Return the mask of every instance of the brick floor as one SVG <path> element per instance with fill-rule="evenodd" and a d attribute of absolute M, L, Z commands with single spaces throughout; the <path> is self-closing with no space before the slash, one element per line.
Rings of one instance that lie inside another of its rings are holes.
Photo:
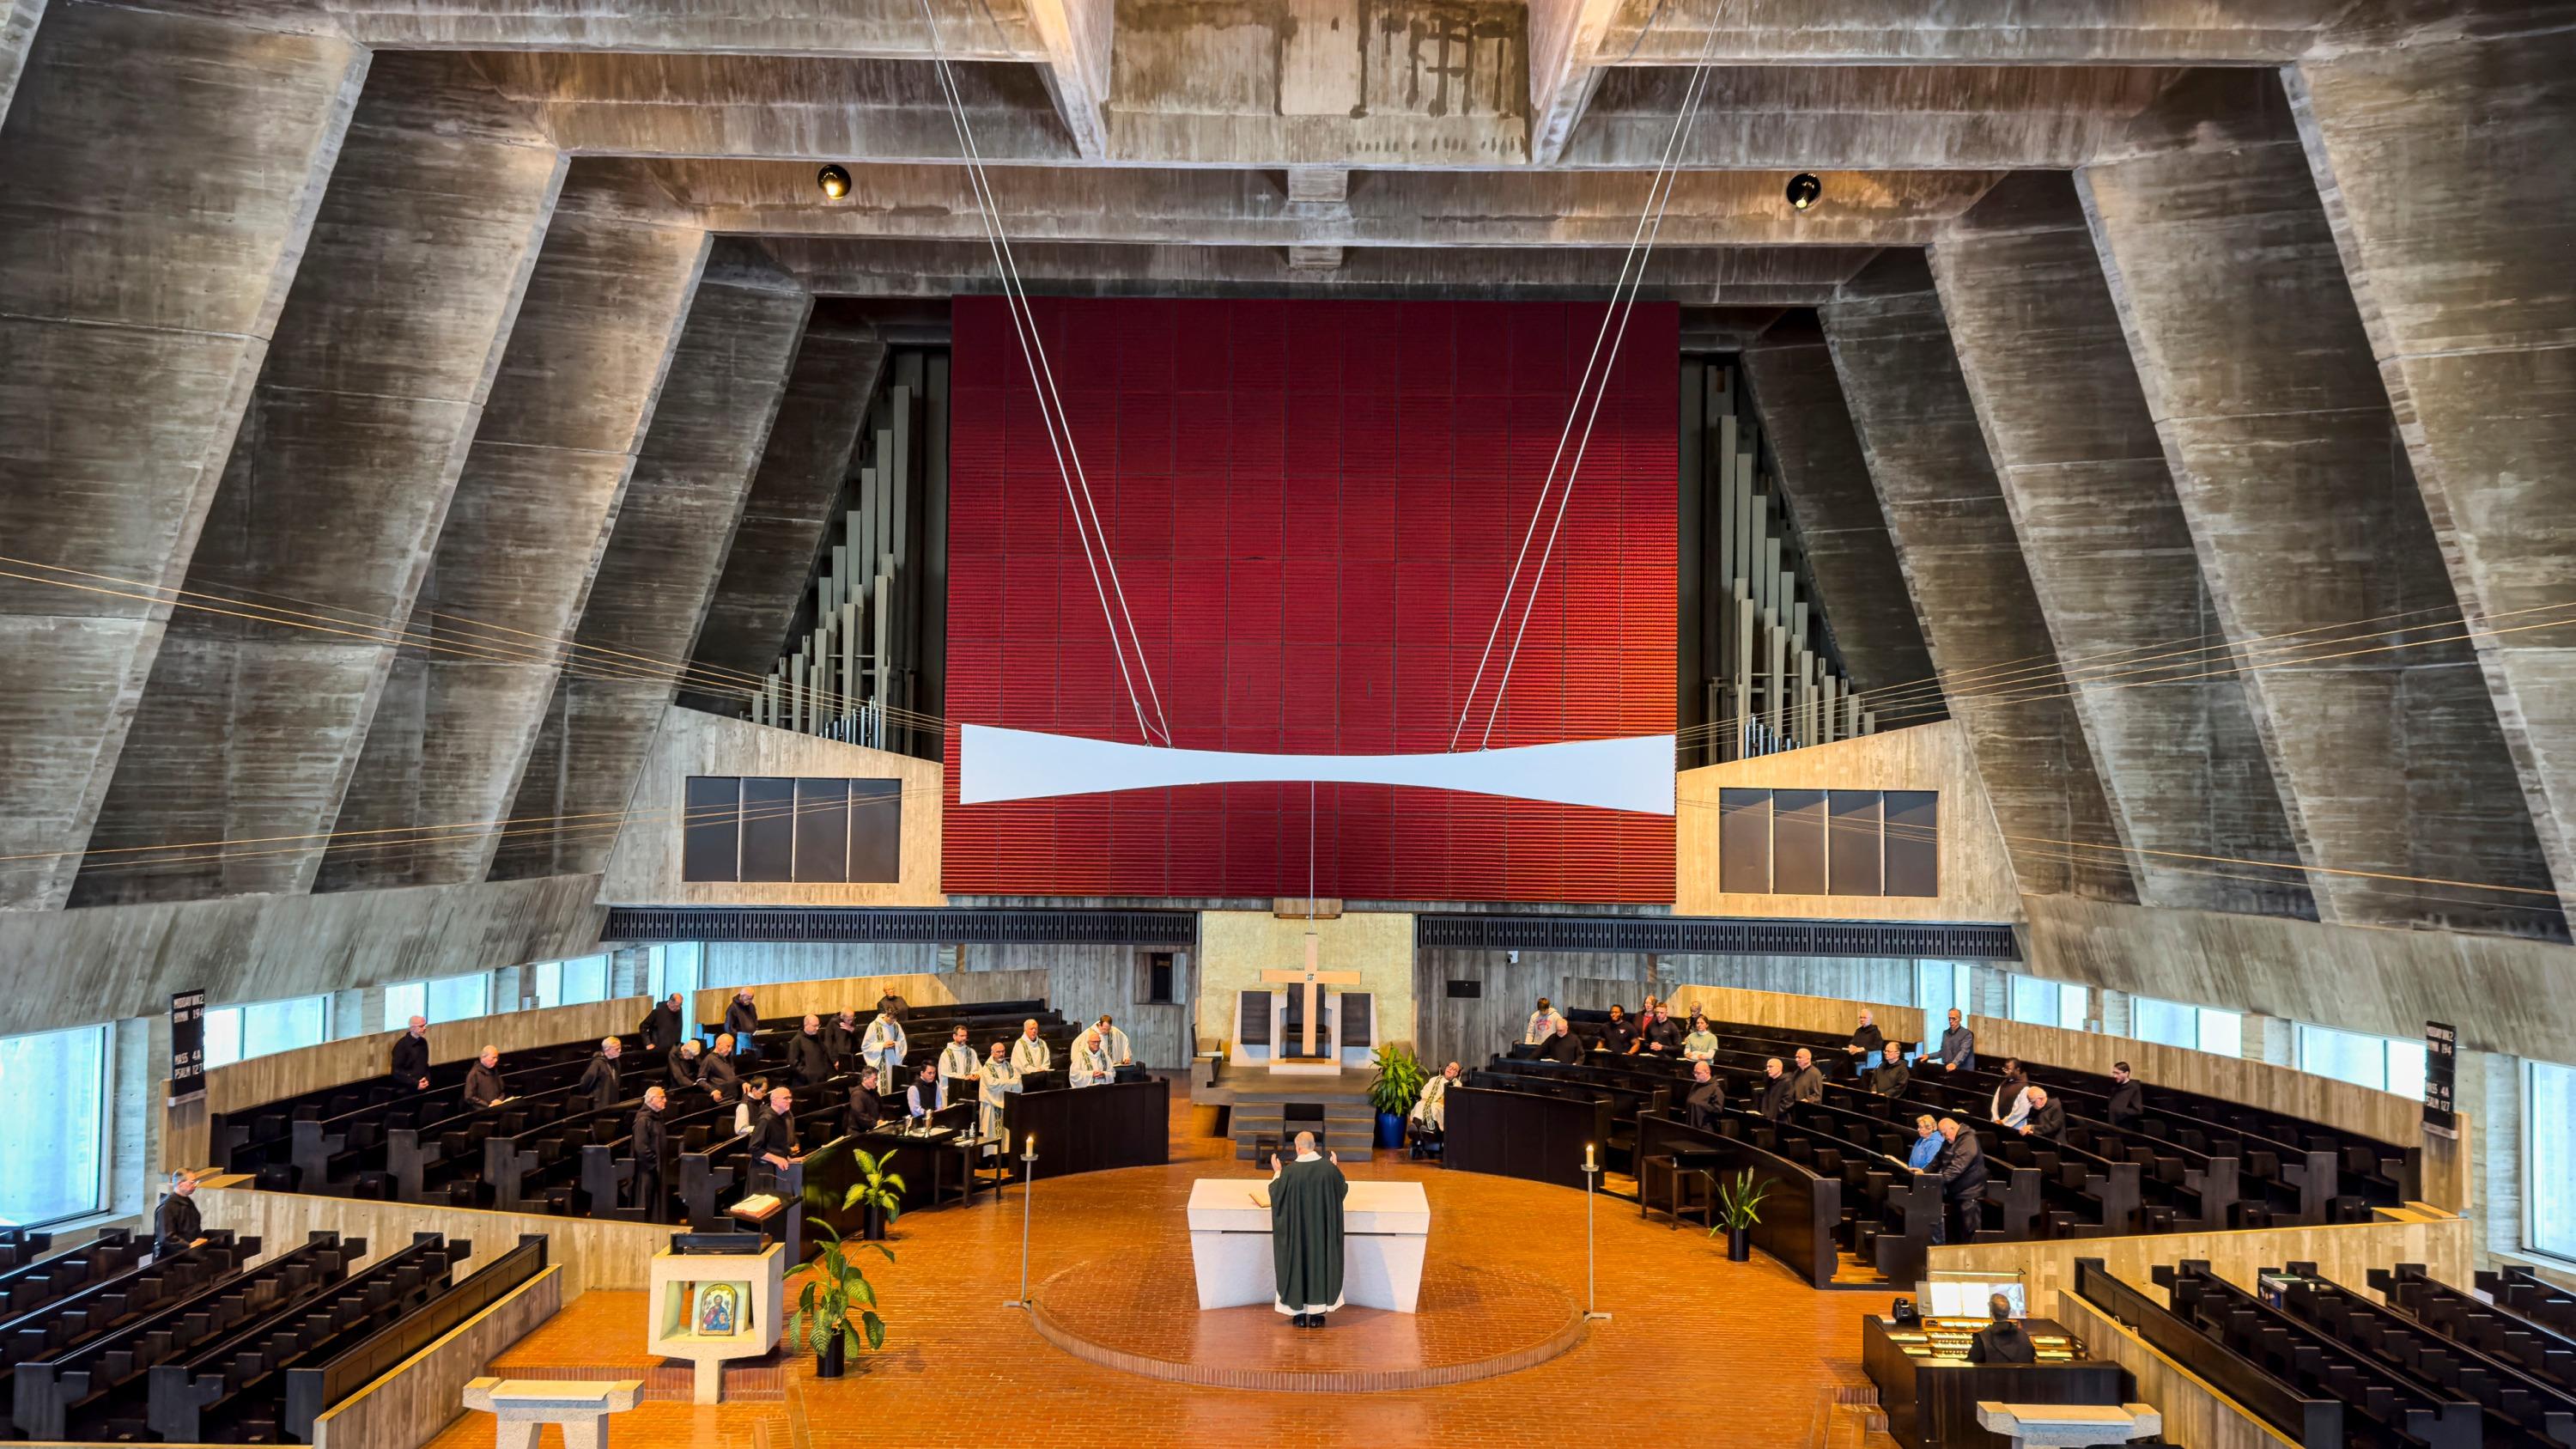
<path fill-rule="evenodd" d="M 1214 1437 L 1272 1433 L 1293 1420 L 1301 1440 L 1539 1444 L 1616 1430 L 1619 1397 L 1639 1396 L 1642 1433 L 1658 1422 L 1692 1443 L 1810 1449 L 1856 1442 L 1830 1404 L 1866 1382 L 1858 1366 L 1859 1315 L 1887 1309 L 1888 1295 L 1816 1291 L 1767 1258 L 1735 1266 L 1696 1228 L 1641 1222 L 1632 1203 L 1598 1201 L 1599 1306 L 1614 1316 L 1561 1356 L 1495 1380 L 1364 1394 L 1291 1394 L 1162 1382 L 1080 1360 L 1044 1341 L 1020 1312 L 1001 1305 L 1019 1294 L 1021 1202 L 1016 1190 L 1002 1204 L 925 1214 L 896 1226 L 896 1261 L 869 1270 L 890 1327 L 888 1345 L 838 1381 L 814 1380 L 810 1357 L 784 1356 L 785 1397 L 709 1408 L 651 1401 L 614 1422 L 619 1443 L 699 1449 L 904 1449 L 1045 1437 L 1093 1438 L 1128 1449 L 1206 1445 Z M 1156 1314 L 1155 1324 L 1117 1324 L 1115 1334 L 1163 1344 L 1200 1333 L 1195 1310 L 1151 1284 L 1188 1281 L 1185 1201 L 1196 1177 L 1240 1172 L 1208 1118 L 1177 1107 L 1172 1165 L 1038 1180 L 1030 1235 L 1033 1284 L 1072 1270 L 1103 1275 L 1102 1303 Z M 1352 1176 L 1423 1181 L 1432 1207 L 1431 1284 L 1503 1289 L 1481 1307 L 1486 1330 L 1500 1344 L 1527 1338 L 1550 1313 L 1536 1301 L 1580 1303 L 1584 1290 L 1583 1196 L 1552 1186 L 1444 1171 L 1392 1155 L 1344 1166 Z M 597 1293 L 579 1300 L 495 1365 L 502 1373 L 642 1366 L 643 1295 Z M 490 1420 L 472 1414 L 434 1442 L 442 1449 L 492 1444 Z M 1461 1352 L 1476 1323 L 1462 1314 L 1456 1341 L 1445 1326 L 1422 1325 L 1437 1353 Z M 1304 1339 L 1325 1357 L 1347 1352 L 1331 1327 Z"/>

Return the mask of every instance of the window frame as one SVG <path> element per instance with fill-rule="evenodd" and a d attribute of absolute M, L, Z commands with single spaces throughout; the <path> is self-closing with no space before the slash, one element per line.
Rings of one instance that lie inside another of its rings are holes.
<path fill-rule="evenodd" d="M 2532 1185 L 2542 1180 L 2535 1172 L 2535 1129 L 2539 1126 L 2535 1103 L 2541 1069 L 2566 1074 L 2571 1117 L 2576 1117 L 2576 1065 L 2525 1058 L 2521 1065 L 2521 1136 L 2519 1165 L 2522 1187 L 2520 1249 L 2526 1255 L 2556 1263 L 2576 1263 L 2576 1194 L 2571 1194 L 2567 1241 L 2557 1246 L 2543 1245 L 2541 1234 L 2539 1196 Z"/>
<path fill-rule="evenodd" d="M 114 1211 L 112 1192 L 118 1148 L 115 1115 L 117 1083 L 117 1034 L 115 1022 L 14 1034 L 0 1041 L 14 1041 L 89 1033 L 97 1043 L 97 1070 L 91 1126 L 95 1166 L 88 1206 L 13 1225 L 31 1229 L 78 1221 Z"/>

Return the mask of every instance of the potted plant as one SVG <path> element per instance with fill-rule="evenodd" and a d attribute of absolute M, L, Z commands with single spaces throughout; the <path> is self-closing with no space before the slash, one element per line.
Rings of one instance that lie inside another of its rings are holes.
<path fill-rule="evenodd" d="M 852 1208 L 863 1209 L 862 1236 L 867 1241 L 880 1242 L 885 1239 L 892 1224 L 900 1215 L 906 1185 L 902 1176 L 884 1170 L 890 1154 L 873 1155 L 864 1150 L 852 1148 L 861 1179 L 850 1187 L 841 1208 L 845 1213 Z"/>
<path fill-rule="evenodd" d="M 788 1342 L 815 1352 L 818 1378 L 839 1378 L 845 1373 L 847 1354 L 863 1346 L 870 1351 L 883 1347 L 886 1326 L 876 1311 L 874 1290 L 850 1254 L 850 1245 L 821 1218 L 807 1218 L 823 1246 L 802 1287 L 788 1326 Z M 891 1262 L 894 1254 L 882 1243 L 870 1244 Z"/>
<path fill-rule="evenodd" d="M 1404 1141 L 1404 1122 L 1427 1080 L 1427 1070 L 1408 1047 L 1392 1044 L 1379 1047 L 1373 1056 L 1376 1073 L 1369 1089 L 1369 1097 L 1377 1113 L 1377 1146 L 1384 1148 L 1400 1148 Z"/>
<path fill-rule="evenodd" d="M 1721 1178 L 1718 1183 L 1717 1206 L 1718 1222 L 1710 1227 L 1710 1237 L 1722 1228 L 1728 1235 L 1727 1258 L 1733 1262 L 1748 1262 L 1751 1252 L 1750 1229 L 1758 1223 L 1760 1206 L 1776 1184 L 1776 1179 L 1765 1178 L 1756 1184 L 1753 1169 L 1747 1168 L 1733 1178 Z"/>

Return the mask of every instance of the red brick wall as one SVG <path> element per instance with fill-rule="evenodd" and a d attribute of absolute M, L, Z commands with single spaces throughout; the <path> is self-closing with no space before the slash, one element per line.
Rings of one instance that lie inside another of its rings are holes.
<path fill-rule="evenodd" d="M 1037 299 L 1050 360 L 1175 744 L 1187 748 L 1358 754 L 1446 748 L 1602 316 L 1591 305 Z M 1141 738 L 1017 342 L 1000 298 L 959 298 L 954 307 L 947 698 L 950 720 L 1134 741 Z M 1671 732 L 1674 722 L 1677 312 L 1641 305 L 1626 332 L 1491 742 L 1496 746 Z M 959 807 L 952 730 L 942 883 L 949 894 L 1304 895 L 1308 881 L 1308 786 L 1211 786 Z M 1354 899 L 1672 901 L 1671 819 L 1407 788 L 1318 786 L 1312 832 L 1316 891 Z M 1478 736 L 1511 629 L 1507 621 L 1465 742 Z"/>

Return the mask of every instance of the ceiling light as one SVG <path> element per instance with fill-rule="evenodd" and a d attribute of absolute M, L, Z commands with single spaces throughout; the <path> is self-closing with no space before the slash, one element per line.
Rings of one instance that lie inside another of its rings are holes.
<path fill-rule="evenodd" d="M 827 164 L 818 171 L 816 179 L 819 187 L 827 198 L 837 200 L 847 195 L 851 186 L 851 177 L 849 172 L 840 164 Z"/>
<path fill-rule="evenodd" d="M 1814 205 L 1821 196 L 1822 188 L 1820 180 L 1812 173 L 1799 173 L 1790 179 L 1786 188 L 1786 198 L 1794 210 L 1803 211 Z"/>

